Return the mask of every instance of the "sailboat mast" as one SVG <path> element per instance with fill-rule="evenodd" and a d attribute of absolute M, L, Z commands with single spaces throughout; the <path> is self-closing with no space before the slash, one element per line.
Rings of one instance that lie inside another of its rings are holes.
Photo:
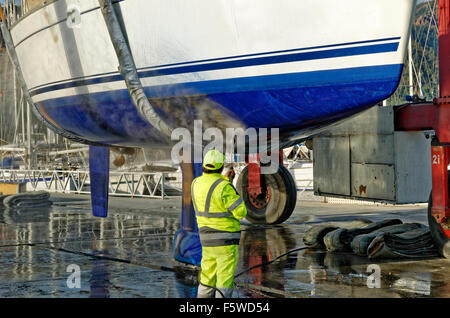
<path fill-rule="evenodd" d="M 413 78 L 413 71 L 412 48 L 412 39 L 410 35 L 409 42 L 408 52 L 409 68 L 409 95 L 412 97 L 414 95 Z"/>

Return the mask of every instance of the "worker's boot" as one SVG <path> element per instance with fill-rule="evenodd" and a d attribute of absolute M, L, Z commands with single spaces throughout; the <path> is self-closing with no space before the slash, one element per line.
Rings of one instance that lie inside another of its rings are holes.
<path fill-rule="evenodd" d="M 216 288 L 219 290 L 216 293 L 216 298 L 232 298 L 233 290 L 233 288 Z"/>
<path fill-rule="evenodd" d="M 214 298 L 215 294 L 215 289 L 211 287 L 200 284 L 198 288 L 197 298 Z"/>

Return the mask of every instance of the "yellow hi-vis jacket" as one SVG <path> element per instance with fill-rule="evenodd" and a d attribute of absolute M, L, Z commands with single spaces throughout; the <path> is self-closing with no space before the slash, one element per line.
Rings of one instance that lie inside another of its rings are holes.
<path fill-rule="evenodd" d="M 191 191 L 194 208 L 196 212 L 196 217 L 199 230 L 200 239 L 202 246 L 209 247 L 233 245 L 239 244 L 240 236 L 240 220 L 246 216 L 247 212 L 244 201 L 238 194 L 233 186 L 227 178 L 218 173 L 212 174 L 204 174 L 197 178 L 192 182 Z"/>

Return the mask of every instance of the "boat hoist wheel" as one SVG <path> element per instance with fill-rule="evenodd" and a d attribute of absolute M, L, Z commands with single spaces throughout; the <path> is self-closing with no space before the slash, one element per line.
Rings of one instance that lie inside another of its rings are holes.
<path fill-rule="evenodd" d="M 246 204 L 247 210 L 247 214 L 246 219 L 253 224 L 281 224 L 289 218 L 293 212 L 297 201 L 297 192 L 295 182 L 291 174 L 285 166 L 279 165 L 278 171 L 274 174 L 261 174 L 261 185 L 263 193 L 256 198 L 250 197 L 247 190 L 248 186 L 248 166 L 241 172 L 237 181 L 236 188 L 239 193 L 243 198 Z"/>

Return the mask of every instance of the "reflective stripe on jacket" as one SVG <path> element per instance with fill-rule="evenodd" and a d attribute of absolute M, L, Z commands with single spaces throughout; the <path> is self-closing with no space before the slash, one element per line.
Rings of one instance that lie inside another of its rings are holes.
<path fill-rule="evenodd" d="M 244 201 L 238 194 L 228 179 L 220 174 L 204 174 L 194 180 L 191 187 L 192 198 L 197 220 L 201 242 L 203 246 L 222 246 L 239 244 L 240 234 L 240 224 L 239 220 L 245 217 L 247 213 Z"/>

